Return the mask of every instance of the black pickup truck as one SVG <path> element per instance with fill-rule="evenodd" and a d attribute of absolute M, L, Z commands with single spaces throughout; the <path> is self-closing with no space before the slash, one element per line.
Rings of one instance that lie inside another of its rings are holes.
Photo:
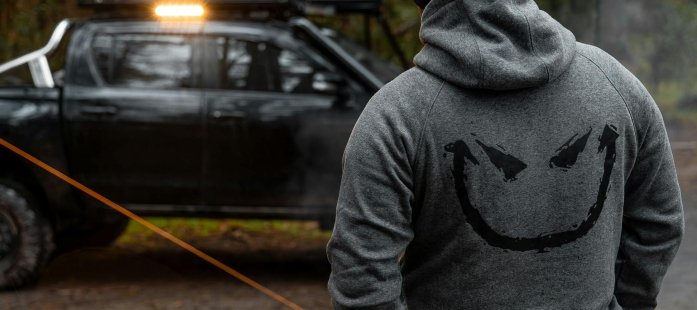
<path fill-rule="evenodd" d="M 333 31 L 320 28 L 302 16 L 283 19 L 216 20 L 208 19 L 197 22 L 169 23 L 147 18 L 106 18 L 60 22 L 46 47 L 0 65 L 0 137 L 138 214 L 152 216 L 318 219 L 324 228 L 331 225 L 340 181 L 342 152 L 353 125 L 368 99 L 376 90 L 399 73 L 399 69 L 375 56 L 368 50 Z M 84 245 L 103 245 L 115 240 L 125 227 L 128 220 L 5 149 L 0 149 L 0 288 L 16 288 L 31 282 L 55 250 Z"/>

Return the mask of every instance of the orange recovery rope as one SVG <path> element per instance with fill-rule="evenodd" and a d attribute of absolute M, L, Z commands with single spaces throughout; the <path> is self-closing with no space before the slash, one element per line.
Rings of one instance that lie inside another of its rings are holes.
<path fill-rule="evenodd" d="M 70 177 L 3 139 L 0 137 L 0 145 L 6 148 L 67 183 L 111 208 L 137 222 L 161 236 L 218 268 L 244 283 L 256 289 L 266 295 L 291 309 L 298 310 L 304 309 L 279 294 L 262 285 L 241 273 L 177 237 L 160 228 L 154 224 L 112 201 Z"/>

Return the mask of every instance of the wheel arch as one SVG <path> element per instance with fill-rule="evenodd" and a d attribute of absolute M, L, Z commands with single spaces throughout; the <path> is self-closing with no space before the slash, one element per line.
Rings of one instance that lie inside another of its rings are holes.
<path fill-rule="evenodd" d="M 38 201 L 40 210 L 48 218 L 53 222 L 54 215 L 49 205 L 49 200 L 46 192 L 35 172 L 27 161 L 21 158 L 17 155 L 7 150 L 2 149 L 0 152 L 0 179 L 9 179 L 18 182 L 33 194 Z"/>
<path fill-rule="evenodd" d="M 59 233 L 67 227 L 75 224 L 74 221 L 79 219 L 84 214 L 85 209 L 73 188 L 68 184 L 38 167 L 16 154 L 8 150 L 0 148 L 0 178 L 7 178 L 22 184 L 29 191 L 36 196 L 39 209 L 51 223 L 56 233 Z M 60 165 L 57 169 L 61 170 L 65 169 L 65 165 Z"/>

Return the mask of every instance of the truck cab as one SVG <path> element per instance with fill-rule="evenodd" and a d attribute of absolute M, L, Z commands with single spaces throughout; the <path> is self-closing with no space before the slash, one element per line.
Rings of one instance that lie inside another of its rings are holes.
<path fill-rule="evenodd" d="M 30 72 L 31 85 L 0 86 L 0 137 L 141 216 L 316 219 L 326 228 L 331 226 L 340 181 L 342 152 L 354 124 L 371 95 L 401 71 L 333 30 L 321 29 L 300 14 L 280 14 L 286 18 L 216 18 L 171 22 L 145 17 L 101 18 L 60 22 L 45 48 L 0 65 L 0 81 L 28 81 L 21 71 Z M 125 227 L 128 220 L 3 148 L 0 152 L 0 254 L 0 288 L 16 288 L 31 282 L 53 252 L 55 244 L 60 250 L 82 245 L 103 245 L 115 240 Z M 61 47 L 62 67 L 51 68 L 47 59 Z"/>

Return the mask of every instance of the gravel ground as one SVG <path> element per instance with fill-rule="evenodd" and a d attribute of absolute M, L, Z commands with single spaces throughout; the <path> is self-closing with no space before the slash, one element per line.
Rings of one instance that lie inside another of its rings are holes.
<path fill-rule="evenodd" d="M 0 309 L 254 309 L 285 309 L 281 305 L 157 236 L 132 225 L 127 233 L 113 247 L 85 249 L 60 255 L 50 263 L 36 287 L 21 291 L 0 293 Z M 291 224 L 290 228 L 267 223 L 255 228 L 226 222 L 212 227 L 178 225 L 173 232 L 212 255 L 307 309 L 330 309 L 330 301 L 326 291 L 326 285 L 329 269 L 324 253 L 328 233 L 319 232 L 314 223 Z M 665 279 L 659 302 L 659 309 L 676 310 L 696 309 L 697 301 L 697 179 L 697 149 L 689 147 L 676 149 L 675 153 L 685 205 L 686 217 L 686 235 L 675 262 Z M 697 135 L 697 129 L 690 127 L 670 126 L 671 141 L 693 141 Z"/>

